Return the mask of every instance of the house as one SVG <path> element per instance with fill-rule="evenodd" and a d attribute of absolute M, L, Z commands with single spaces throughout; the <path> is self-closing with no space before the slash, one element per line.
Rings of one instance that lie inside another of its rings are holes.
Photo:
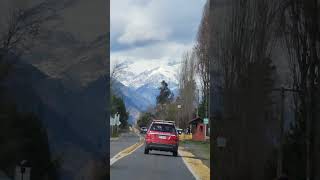
<path fill-rule="evenodd" d="M 189 122 L 190 127 L 191 125 L 192 140 L 197 141 L 205 141 L 205 126 L 203 122 L 203 119 L 199 118 L 201 117 L 197 117 L 195 118 L 190 121 Z"/>

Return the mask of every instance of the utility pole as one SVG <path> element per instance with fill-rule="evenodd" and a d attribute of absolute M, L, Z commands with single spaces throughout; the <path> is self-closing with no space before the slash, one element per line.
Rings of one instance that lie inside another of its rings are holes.
<path fill-rule="evenodd" d="M 197 88 L 197 111 L 196 116 L 199 117 L 199 98 L 200 100 L 199 95 L 199 88 Z"/>

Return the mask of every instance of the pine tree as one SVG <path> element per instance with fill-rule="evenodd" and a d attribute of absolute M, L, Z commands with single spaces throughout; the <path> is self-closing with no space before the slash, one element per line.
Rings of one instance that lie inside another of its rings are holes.
<path fill-rule="evenodd" d="M 161 86 L 159 88 L 160 92 L 158 96 L 157 97 L 157 104 L 161 104 L 161 105 L 169 103 L 172 101 L 174 96 L 170 89 L 168 87 L 168 82 L 167 84 L 164 80 L 161 82 Z"/>

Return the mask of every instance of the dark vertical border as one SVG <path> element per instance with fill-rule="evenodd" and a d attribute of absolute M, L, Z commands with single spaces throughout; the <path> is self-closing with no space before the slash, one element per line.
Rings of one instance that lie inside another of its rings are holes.
<path fill-rule="evenodd" d="M 106 89 L 107 94 L 106 99 L 107 103 L 106 118 L 106 124 L 109 131 L 110 129 L 110 107 L 110 45 L 110 16 L 111 18 L 110 11 L 110 0 L 107 0 L 107 9 L 106 7 L 107 13 L 106 12 L 107 20 L 107 32 L 108 30 L 107 36 L 108 36 L 107 48 L 106 52 L 107 54 L 107 64 L 108 72 L 106 76 L 106 80 L 107 84 Z M 110 134 L 108 130 L 107 132 L 106 137 L 107 143 L 107 147 L 106 145 L 107 150 L 106 151 L 108 152 L 106 158 L 107 156 L 106 163 L 107 161 L 107 166 L 106 166 L 108 174 L 107 175 L 107 179 L 110 179 Z"/>
<path fill-rule="evenodd" d="M 209 106 L 210 130 L 210 179 L 213 179 L 214 175 L 213 173 L 214 165 L 213 161 L 214 157 L 214 146 L 215 140 L 214 142 L 214 137 L 213 133 L 215 132 L 214 126 L 213 124 L 215 123 L 214 114 L 214 109 L 213 105 L 214 103 L 214 99 L 212 94 L 214 90 L 213 83 L 213 76 L 212 65 L 213 67 L 212 61 L 209 61 L 209 74 L 210 72 L 209 79 L 210 77 L 209 86 L 210 84 L 209 91 Z M 209 6 L 209 23 L 210 35 L 212 35 L 212 29 L 213 23 L 211 23 L 212 18 L 211 17 L 213 13 L 213 0 L 208 0 Z M 210 41 L 209 53 L 209 57 L 212 57 L 212 48 L 211 46 L 213 45 L 212 40 L 213 38 L 210 36 L 209 35 Z"/>

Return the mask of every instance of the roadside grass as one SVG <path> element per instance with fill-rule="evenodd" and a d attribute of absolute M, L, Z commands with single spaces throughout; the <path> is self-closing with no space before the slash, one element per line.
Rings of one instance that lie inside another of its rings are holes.
<path fill-rule="evenodd" d="M 130 131 L 129 127 L 125 127 L 127 128 L 120 128 L 116 129 L 118 130 L 114 129 L 111 135 L 111 138 L 116 138 L 121 137 L 119 136 L 123 133 L 126 133 Z"/>
<path fill-rule="evenodd" d="M 188 145 L 188 144 L 197 146 L 201 148 L 204 152 L 210 155 L 210 142 L 193 141 L 191 140 L 184 140 L 179 142 L 181 143 L 179 144 L 184 145 Z"/>
<path fill-rule="evenodd" d="M 182 140 L 184 141 L 180 141 L 180 146 L 184 147 L 185 149 L 189 151 L 193 154 L 200 159 L 204 159 L 204 163 L 209 167 L 210 161 L 210 142 L 193 141 L 191 140 Z"/>
<path fill-rule="evenodd" d="M 114 138 L 115 138 L 119 137 L 119 133 L 112 133 L 111 137 Z"/>

